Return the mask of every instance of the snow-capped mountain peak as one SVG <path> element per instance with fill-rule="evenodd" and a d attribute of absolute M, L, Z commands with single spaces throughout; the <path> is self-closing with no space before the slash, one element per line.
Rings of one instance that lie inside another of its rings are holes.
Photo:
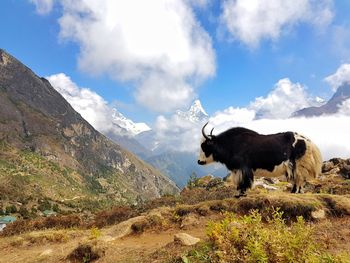
<path fill-rule="evenodd" d="M 180 117 L 184 119 L 189 120 L 193 122 L 200 122 L 204 120 L 208 119 L 209 116 L 208 115 L 203 108 L 199 99 L 195 100 L 188 111 L 182 111 L 180 110 L 176 111 L 176 114 Z"/>
<path fill-rule="evenodd" d="M 130 135 L 134 136 L 142 132 L 148 131 L 152 129 L 146 124 L 144 123 L 135 123 L 131 120 L 127 118 L 121 113 L 117 110 L 118 109 L 113 108 L 112 118 L 112 122 L 117 125 L 124 129 L 128 135 Z"/>

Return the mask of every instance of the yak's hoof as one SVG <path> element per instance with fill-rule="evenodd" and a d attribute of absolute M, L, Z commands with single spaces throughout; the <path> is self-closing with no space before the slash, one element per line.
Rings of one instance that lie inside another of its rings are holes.
<path fill-rule="evenodd" d="M 248 195 L 245 193 L 240 193 L 234 196 L 236 198 L 245 197 Z"/>

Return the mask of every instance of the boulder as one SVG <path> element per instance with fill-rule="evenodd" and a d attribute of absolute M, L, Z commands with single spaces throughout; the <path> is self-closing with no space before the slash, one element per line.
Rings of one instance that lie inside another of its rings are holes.
<path fill-rule="evenodd" d="M 134 225 L 140 224 L 146 221 L 146 216 L 139 216 L 137 217 L 131 218 L 127 220 L 120 223 L 114 227 L 113 228 L 110 234 L 112 236 L 116 239 L 124 237 L 134 232 L 133 228 L 133 224 Z"/>
<path fill-rule="evenodd" d="M 337 175 L 341 176 L 346 179 L 350 179 L 350 159 L 333 158 L 328 161 L 325 161 L 323 164 L 322 169 L 322 173 L 326 175 Z"/>
<path fill-rule="evenodd" d="M 177 233 L 179 234 L 175 234 L 174 238 L 174 242 L 177 243 L 178 243 L 184 246 L 191 246 L 196 244 L 201 241 L 199 240 L 201 239 L 192 236 L 188 234 L 184 233 Z"/>
<path fill-rule="evenodd" d="M 321 209 L 314 211 L 311 212 L 311 217 L 316 220 L 324 219 L 326 217 L 326 213 L 325 210 Z"/>

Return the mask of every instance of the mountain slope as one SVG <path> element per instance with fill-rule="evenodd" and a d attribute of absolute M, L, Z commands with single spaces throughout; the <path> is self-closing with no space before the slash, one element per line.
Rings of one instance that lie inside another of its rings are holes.
<path fill-rule="evenodd" d="M 4 51 L 0 49 L 0 142 L 7 148 L 0 152 L 2 158 L 6 163 L 15 156 L 19 156 L 24 152 L 29 152 L 59 165 L 60 169 L 70 169 L 77 175 L 69 178 L 66 185 L 53 184 L 47 197 L 56 199 L 70 198 L 74 195 L 85 194 L 92 198 L 108 201 L 112 200 L 124 202 L 132 202 L 137 199 L 148 199 L 157 197 L 165 193 L 174 193 L 178 191 L 174 183 L 154 169 L 98 132 L 75 111 L 68 103 L 50 84 L 46 79 L 40 78 L 17 60 Z M 0 186 L 15 183 L 9 173 L 1 173 L 0 178 Z M 71 195 L 59 194 L 57 189 L 70 187 L 75 189 L 77 184 L 81 190 Z M 24 192 L 32 192 L 28 189 L 34 189 L 36 177 L 28 178 L 28 185 L 21 185 L 26 188 Z M 23 171 L 24 178 L 31 173 Z M 7 152 L 12 152 L 14 156 L 9 157 Z M 63 176 L 59 172 L 56 176 Z"/>
<path fill-rule="evenodd" d="M 307 117 L 318 116 L 326 114 L 333 114 L 338 112 L 339 108 L 342 104 L 346 100 L 350 98 L 350 84 L 344 84 L 338 88 L 336 92 L 329 101 L 325 104 L 319 107 L 313 107 L 305 108 L 295 112 L 292 116 L 295 117 L 303 116 Z"/>

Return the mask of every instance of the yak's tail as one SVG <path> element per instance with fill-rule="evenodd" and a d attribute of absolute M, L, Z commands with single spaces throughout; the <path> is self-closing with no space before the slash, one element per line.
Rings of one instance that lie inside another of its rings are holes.
<path fill-rule="evenodd" d="M 296 175 L 295 182 L 297 189 L 301 190 L 304 186 L 305 182 L 317 178 L 322 172 L 322 164 L 323 162 L 321 153 L 318 147 L 309 139 L 305 139 L 306 149 L 305 154 L 301 158 L 296 160 Z"/>

